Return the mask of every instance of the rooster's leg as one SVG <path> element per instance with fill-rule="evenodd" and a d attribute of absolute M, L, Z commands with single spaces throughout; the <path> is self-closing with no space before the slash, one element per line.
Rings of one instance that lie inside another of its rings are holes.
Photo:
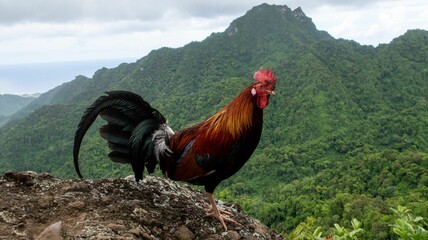
<path fill-rule="evenodd" d="M 210 216 L 217 218 L 221 223 L 226 231 L 227 231 L 227 228 L 225 222 L 229 222 L 232 223 L 240 225 L 239 224 L 239 223 L 234 220 L 228 218 L 223 216 L 222 213 L 231 216 L 233 216 L 233 214 L 229 212 L 223 210 L 219 210 L 212 195 L 212 193 L 207 192 L 207 196 L 211 205 L 210 209 L 208 210 L 207 215 Z"/>
<path fill-rule="evenodd" d="M 234 215 L 230 212 L 220 209 L 217 208 L 220 213 L 224 215 L 232 216 Z M 213 208 L 211 204 L 209 208 L 207 211 L 208 214 L 212 214 L 213 212 Z"/>

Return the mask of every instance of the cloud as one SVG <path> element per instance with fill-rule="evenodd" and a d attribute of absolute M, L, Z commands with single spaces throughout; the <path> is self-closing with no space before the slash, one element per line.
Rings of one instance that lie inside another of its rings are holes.
<path fill-rule="evenodd" d="M 155 20 L 162 16 L 156 10 L 157 6 L 162 8 L 166 6 L 159 5 L 162 1 L 152 4 L 145 3 L 141 1 L 124 0 L 120 1 L 107 1 L 94 0 L 68 1 L 42 0 L 34 0 L 30 1 L 22 0 L 16 0 L 12 1 L 4 0 L 0 0 L 0 23 L 5 24 L 14 24 L 24 22 L 68 22 L 83 19 L 89 19 L 101 21 L 113 21 L 123 19 L 150 19 Z"/>
<path fill-rule="evenodd" d="M 230 22 L 261 2 L 254 0 L 243 0 L 233 1 L 227 0 L 207 1 L 185 0 L 180 1 L 170 0 L 159 0 L 155 2 L 132 0 L 115 1 L 111 0 L 92 0 L 70 1 L 44 0 L 0 0 L 0 63 L 39 61 L 91 59 L 98 58 L 141 57 L 151 50 L 164 46 L 179 47 L 189 42 L 202 40 L 213 32 L 224 31 Z M 307 15 L 312 18 L 318 29 L 326 30 L 334 36 L 350 39 L 365 44 L 385 43 L 403 33 L 409 28 L 428 28 L 425 18 L 428 4 L 423 0 L 402 1 L 398 0 L 352 0 L 348 1 L 332 0 L 311 1 L 307 0 L 291 0 L 286 4 L 292 8 L 301 6 Z M 284 1 L 268 1 L 269 3 L 282 5 Z"/>
<path fill-rule="evenodd" d="M 116 1 L 112 0 L 91 0 L 69 1 L 43 0 L 34 0 L 30 1 L 24 0 L 16 0 L 12 1 L 6 0 L 0 0 L 0 24 L 15 24 L 23 22 L 70 22 L 83 20 L 104 21 L 136 20 L 153 22 L 160 20 L 172 12 L 184 17 L 215 18 L 220 15 L 235 15 L 247 7 L 250 3 L 243 1 L 226 1 L 222 0 L 214 1 L 201 1 L 187 0 L 179 1 L 167 0 L 149 1 L 127 0 Z"/>
<path fill-rule="evenodd" d="M 64 61 L 84 59 L 104 59 L 130 57 L 139 58 L 147 54 L 151 50 L 166 46 L 171 47 L 178 47 L 192 41 L 199 41 L 210 35 L 212 32 L 223 31 L 234 17 L 226 15 L 235 11 L 240 7 L 226 2 L 217 6 L 211 2 L 191 4 L 195 1 L 184 1 L 177 5 L 175 1 L 160 1 L 149 4 L 147 2 L 126 0 L 122 1 L 57 1 L 49 0 L 21 1 L 0 1 L 0 56 L 9 56 L 0 58 L 0 64 L 9 63 Z M 204 12 L 212 12 L 204 15 Z M 195 14 L 200 10 L 200 14 Z"/>
<path fill-rule="evenodd" d="M 304 11 L 311 12 L 319 7 L 328 6 L 335 6 L 353 8 L 363 8 L 375 4 L 384 4 L 397 3 L 408 4 L 415 1 L 393 0 L 351 0 L 347 1 L 339 0 L 322 0 L 318 1 L 308 0 L 290 0 L 286 2 L 279 0 L 262 1 L 258 0 L 238 0 L 234 1 L 226 0 L 218 0 L 214 1 L 208 0 L 183 0 L 179 1 L 173 0 L 142 1 L 138 0 L 91 0 L 69 1 L 47 0 L 0 0 L 0 24 L 6 25 L 27 22 L 71 22 L 84 20 L 101 21 L 108 21 L 106 22 L 125 20 L 123 21 L 134 20 L 153 22 L 160 20 L 172 12 L 184 18 L 192 17 L 203 18 L 216 18 L 220 16 L 239 16 L 243 14 L 252 7 L 260 4 L 264 2 L 271 4 L 287 5 L 292 8 L 301 6 Z"/>
<path fill-rule="evenodd" d="M 394 0 L 396 1 L 388 1 L 376 1 L 369 3 L 363 7 L 356 6 L 328 5 L 324 5 L 317 8 L 311 13 L 311 17 L 316 20 L 316 24 L 319 29 L 327 30 L 332 35 L 337 38 L 342 38 L 354 40 L 362 44 L 367 44 L 376 45 L 380 43 L 388 43 L 394 38 L 404 34 L 407 30 L 419 28 L 422 29 L 428 29 L 428 21 L 424 21 L 424 16 L 428 11 L 428 4 L 424 1 L 420 0 L 406 1 Z"/>

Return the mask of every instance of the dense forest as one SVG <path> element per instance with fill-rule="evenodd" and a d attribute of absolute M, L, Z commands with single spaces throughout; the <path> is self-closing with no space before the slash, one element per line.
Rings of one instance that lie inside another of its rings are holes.
<path fill-rule="evenodd" d="M 155 50 L 134 63 L 124 63 L 115 68 L 98 70 L 91 79 L 81 76 L 42 95 L 20 112 L 16 119 L 0 129 L 0 172 L 11 170 L 31 170 L 68 178 L 76 178 L 71 159 L 71 152 L 75 129 L 84 109 L 106 90 L 121 89 L 137 92 L 164 114 L 173 128 L 178 129 L 203 120 L 216 112 L 252 81 L 252 73 L 263 65 L 273 68 L 278 78 L 276 94 L 265 111 L 265 122 L 262 138 L 257 150 L 240 172 L 221 184 L 215 194 L 222 199 L 240 203 L 245 211 L 285 235 L 319 231 L 328 232 L 334 224 L 350 230 L 354 225 L 365 230 L 358 233 L 362 239 L 396 239 L 393 227 L 399 204 L 411 210 L 413 215 L 428 218 L 428 32 L 424 30 L 410 30 L 390 43 L 375 47 L 361 45 L 353 41 L 332 38 L 327 32 L 317 30 L 315 25 L 300 8 L 292 10 L 287 7 L 263 4 L 250 10 L 243 16 L 233 21 L 224 32 L 214 33 L 201 42 L 193 42 L 178 49 L 164 48 Z M 84 141 L 81 154 L 83 175 L 91 178 L 131 175 L 131 167 L 112 163 L 106 159 L 107 147 L 93 127 Z"/>

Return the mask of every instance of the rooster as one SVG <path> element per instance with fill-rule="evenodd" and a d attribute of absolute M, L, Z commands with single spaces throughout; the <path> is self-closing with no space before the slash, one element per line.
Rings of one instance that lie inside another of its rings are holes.
<path fill-rule="evenodd" d="M 217 218 L 226 231 L 227 229 L 225 222 L 239 224 L 229 217 L 233 215 L 229 212 L 218 209 L 213 196 L 213 192 L 220 182 L 235 174 L 248 160 L 257 146 L 261 136 L 263 120 L 263 110 L 269 103 L 270 96 L 275 94 L 276 78 L 272 70 L 260 68 L 254 75 L 255 82 L 242 91 L 239 95 L 217 113 L 203 122 L 176 132 L 170 128 L 164 116 L 139 96 L 133 93 L 125 91 L 111 91 L 100 97 L 84 112 L 75 134 L 73 153 L 74 167 L 79 177 L 83 178 L 80 172 L 78 160 L 80 147 L 85 134 L 98 115 L 108 123 L 99 129 L 100 135 L 106 140 L 111 151 L 108 156 L 112 161 L 131 165 L 137 182 L 143 179 L 144 168 L 151 174 L 158 163 L 164 176 L 173 180 L 182 181 L 204 186 L 210 205 L 206 215 Z"/>

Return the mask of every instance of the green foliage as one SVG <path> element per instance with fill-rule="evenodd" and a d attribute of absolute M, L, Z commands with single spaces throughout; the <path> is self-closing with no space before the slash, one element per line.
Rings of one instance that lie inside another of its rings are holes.
<path fill-rule="evenodd" d="M 359 237 L 364 230 L 362 228 L 362 223 L 355 218 L 351 221 L 352 229 L 348 229 L 336 223 L 334 224 L 334 228 L 331 228 L 326 237 L 323 237 L 322 227 L 318 227 L 313 231 L 310 230 L 314 228 L 314 218 L 310 217 L 305 221 L 300 223 L 291 233 L 287 235 L 288 239 L 297 240 L 303 239 L 308 240 L 326 240 L 330 239 L 339 240 L 343 239 L 350 240 L 364 239 Z M 428 226 L 422 217 L 414 217 L 410 214 L 411 210 L 400 205 L 396 208 L 398 209 L 391 208 L 395 215 L 394 224 L 390 225 L 394 233 L 398 235 L 398 239 L 415 240 L 423 240 L 428 239 L 428 232 L 424 227 Z"/>
<path fill-rule="evenodd" d="M 309 230 L 312 229 L 315 219 L 311 217 L 310 217 L 306 219 L 306 221 L 299 223 L 299 224 L 287 237 L 292 240 L 319 240 L 326 239 L 322 237 L 323 233 L 321 227 L 317 227 L 314 231 Z"/>
<path fill-rule="evenodd" d="M 330 239 L 339 240 L 355 240 L 362 239 L 357 236 L 364 231 L 361 227 L 362 223 L 355 218 L 351 220 L 352 229 L 348 229 L 336 223 L 334 224 L 334 228 L 331 228 L 328 232 L 326 237 L 323 237 L 322 227 L 318 227 L 313 231 L 309 230 L 313 228 L 314 220 L 313 218 L 309 218 L 304 222 L 300 223 L 287 237 L 292 240 L 326 240 Z"/>
<path fill-rule="evenodd" d="M 252 73 L 262 66 L 273 67 L 278 78 L 278 88 L 265 112 L 265 121 L 262 139 L 257 150 L 247 164 L 235 175 L 221 184 L 216 193 L 220 198 L 240 203 L 247 212 L 280 232 L 288 233 L 306 221 L 308 225 L 321 227 L 304 233 L 319 237 L 337 223 L 341 228 L 341 233 L 349 235 L 354 229 L 349 219 L 358 219 L 364 223 L 365 230 L 352 235 L 365 239 L 394 239 L 395 235 L 388 225 L 392 223 L 393 216 L 389 208 L 401 204 L 413 209 L 417 216 L 428 218 L 428 64 L 428 31 L 412 30 L 386 44 L 377 47 L 360 45 L 352 41 L 334 39 L 326 33 L 318 31 L 313 23 L 297 9 L 293 11 L 287 7 L 263 4 L 252 9 L 245 15 L 233 21 L 225 32 L 213 34 L 201 42 L 193 42 L 179 49 L 163 48 L 156 50 L 134 63 L 122 64 L 115 68 L 98 70 L 92 78 L 79 77 L 44 94 L 25 108 L 20 115 L 31 114 L 0 128 L 0 172 L 11 170 L 48 171 L 60 177 L 75 178 L 71 154 L 75 128 L 85 108 L 103 92 L 116 89 L 130 90 L 139 94 L 165 115 L 174 130 L 202 121 L 216 112 L 252 82 Z M 91 178 L 131 175 L 130 167 L 112 163 L 105 157 L 108 149 L 96 131 L 99 121 L 89 131 L 82 144 L 81 161 L 83 176 Z"/>
<path fill-rule="evenodd" d="M 410 209 L 399 205 L 397 209 L 391 208 L 391 209 L 395 214 L 397 218 L 392 226 L 394 233 L 398 235 L 400 239 L 423 240 L 428 239 L 428 232 L 425 228 L 428 226 L 426 222 L 424 222 L 422 217 L 412 217 Z"/>
<path fill-rule="evenodd" d="M 352 226 L 353 229 L 351 230 L 345 229 L 347 228 L 342 227 L 338 224 L 334 224 L 335 229 L 334 230 L 334 237 L 332 238 L 339 240 L 358 240 L 358 239 L 357 235 L 362 232 L 363 232 L 363 229 L 361 228 L 362 224 L 358 220 L 354 218 L 351 222 Z"/>

